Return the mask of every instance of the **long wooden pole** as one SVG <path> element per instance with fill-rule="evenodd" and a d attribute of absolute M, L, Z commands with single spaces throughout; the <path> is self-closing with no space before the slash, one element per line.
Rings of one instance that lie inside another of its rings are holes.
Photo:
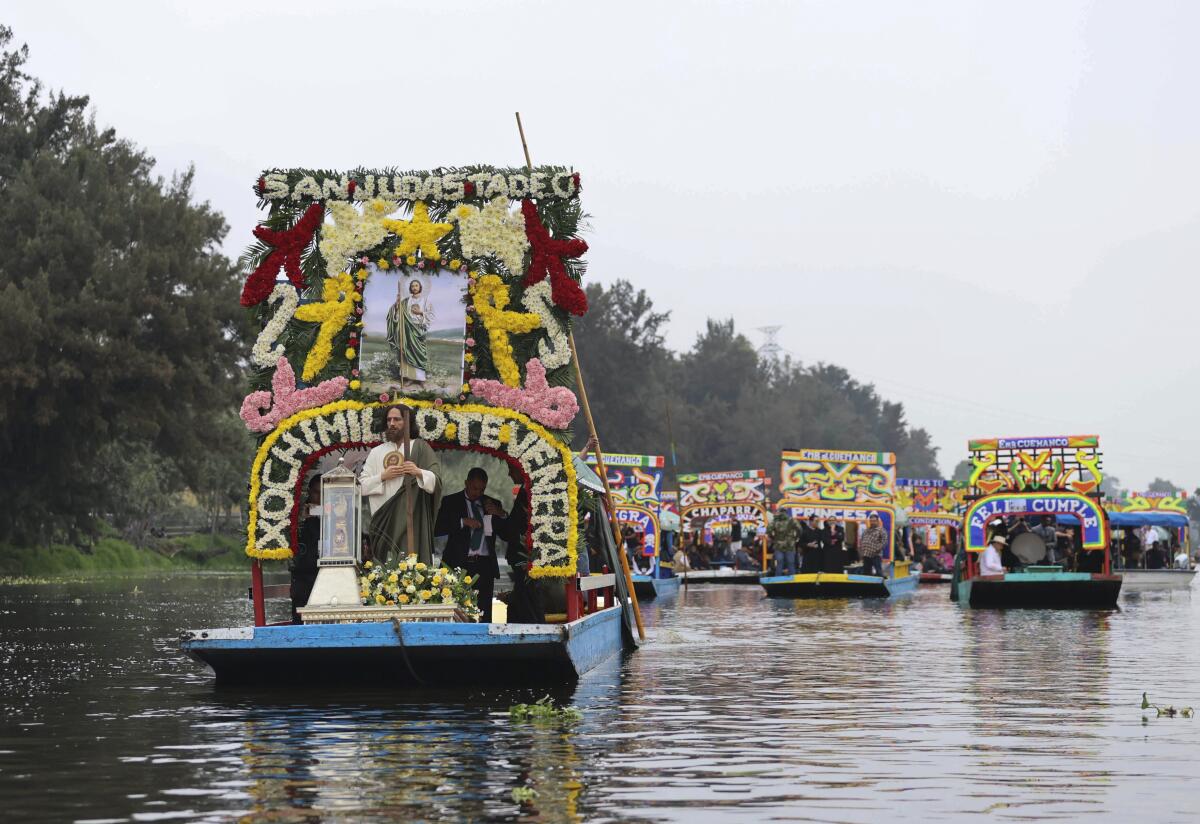
<path fill-rule="evenodd" d="M 399 354 L 400 358 L 400 395 L 406 402 L 405 391 L 405 373 L 406 369 L 405 348 L 405 339 L 408 333 L 404 308 L 400 306 L 401 300 L 403 278 L 398 278 L 396 304 L 398 321 L 400 328 Z M 417 491 L 409 488 L 409 476 L 405 475 L 401 477 L 401 491 L 405 496 L 407 554 L 411 555 L 415 553 L 415 540 L 413 528 L 413 498 Z M 411 410 L 405 402 L 403 446 L 403 457 L 405 461 L 410 461 L 410 434 L 412 422 Z"/>
<path fill-rule="evenodd" d="M 414 481 L 414 486 L 410 489 L 409 484 L 410 477 L 406 475 L 402 477 L 402 487 L 405 493 L 406 517 L 406 539 L 408 555 L 416 554 L 415 539 L 413 527 L 413 511 L 414 503 L 413 499 L 419 490 Z M 404 457 L 405 461 L 411 460 L 411 429 L 413 421 L 412 410 L 405 403 L 405 425 L 403 441 Z M 401 384 L 403 388 L 403 370 L 402 368 Z"/>
<path fill-rule="evenodd" d="M 633 584 L 631 572 L 624 548 L 606 468 L 603 459 L 603 455 L 587 395 L 573 334 L 570 330 L 568 337 L 580 400 L 588 427 L 600 477 L 604 487 L 606 505 L 617 550 L 617 554 L 627 586 L 640 639 L 644 641 L 646 637 L 639 605 Z M 516 119 L 528 171 L 532 172 L 533 166 L 524 131 L 520 113 L 516 112 Z"/>

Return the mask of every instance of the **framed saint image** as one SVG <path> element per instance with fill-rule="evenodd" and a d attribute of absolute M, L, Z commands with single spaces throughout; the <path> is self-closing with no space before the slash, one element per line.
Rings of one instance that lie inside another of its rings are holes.
<path fill-rule="evenodd" d="M 361 379 L 366 390 L 372 393 L 432 392 L 444 396 L 458 396 L 462 383 L 466 333 L 464 300 L 467 284 L 467 275 L 446 269 L 407 274 L 394 270 L 373 269 L 364 290 L 364 337 L 360 355 Z"/>

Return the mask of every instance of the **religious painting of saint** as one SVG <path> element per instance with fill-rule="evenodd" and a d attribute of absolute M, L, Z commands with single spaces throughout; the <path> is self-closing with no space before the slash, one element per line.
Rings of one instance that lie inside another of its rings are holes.
<path fill-rule="evenodd" d="M 361 349 L 360 372 L 365 387 L 369 392 L 399 395 L 415 392 L 431 392 L 448 397 L 457 396 L 461 388 L 466 334 L 464 296 L 468 280 L 464 274 L 444 269 L 416 274 L 374 269 L 364 290 L 364 340 Z"/>

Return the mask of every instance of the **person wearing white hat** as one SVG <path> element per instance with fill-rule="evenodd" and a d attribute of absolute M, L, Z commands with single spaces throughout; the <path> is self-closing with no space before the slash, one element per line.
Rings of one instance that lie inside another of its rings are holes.
<path fill-rule="evenodd" d="M 1007 544 L 1007 539 L 1001 535 L 995 535 L 981 555 L 980 562 L 980 575 L 1002 575 L 1006 572 L 1001 560 L 1001 551 Z"/>

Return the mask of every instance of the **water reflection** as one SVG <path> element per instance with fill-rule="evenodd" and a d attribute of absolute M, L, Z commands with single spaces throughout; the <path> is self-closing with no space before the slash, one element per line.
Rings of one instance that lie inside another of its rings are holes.
<path fill-rule="evenodd" d="M 964 610 L 968 672 L 967 695 L 973 710 L 973 735 L 969 748 L 972 754 L 967 774 L 978 778 L 970 797 L 979 801 L 978 811 L 1010 810 L 1014 813 L 1076 817 L 1101 807 L 1115 772 L 1098 764 L 1102 746 L 1092 724 L 1109 689 L 1110 612 L 1010 610 Z"/>
<path fill-rule="evenodd" d="M 582 708 L 585 720 L 573 727 L 512 724 L 508 706 L 541 697 L 532 690 L 395 692 L 380 688 L 334 692 L 213 690 L 210 676 L 177 653 L 178 630 L 247 620 L 242 578 L 177 578 L 132 582 L 0 589 L 0 690 L 6 710 L 0 724 L 0 802 L 11 820 L 357 821 L 362 820 L 761 820 L 876 821 L 887 819 L 954 820 L 976 815 L 1029 820 L 1124 819 L 1190 820 L 1198 784 L 1191 766 L 1200 754 L 1200 724 L 1143 718 L 1136 707 L 1142 688 L 1166 702 L 1200 704 L 1199 610 L 1189 593 L 1141 593 L 1118 612 L 971 611 L 950 603 L 942 587 L 890 602 L 766 600 L 758 587 L 692 586 L 646 610 L 651 642 L 632 657 L 617 659 L 553 698 Z M 512 790 L 525 786 L 538 793 L 528 804 L 514 802 Z"/>

